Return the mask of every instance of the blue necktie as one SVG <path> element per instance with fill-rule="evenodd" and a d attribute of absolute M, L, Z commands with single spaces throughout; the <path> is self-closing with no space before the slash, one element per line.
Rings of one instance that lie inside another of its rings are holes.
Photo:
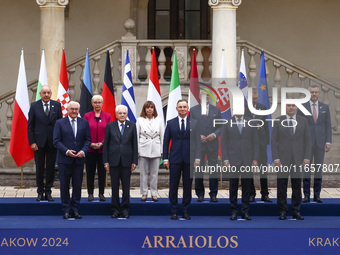
<path fill-rule="evenodd" d="M 242 129 L 243 127 L 242 126 L 241 119 L 237 119 L 238 125 L 237 123 L 240 134 L 242 133 Z"/>
<path fill-rule="evenodd" d="M 71 122 L 72 124 L 72 128 L 74 136 L 75 138 L 75 121 L 73 118 Z"/>
<path fill-rule="evenodd" d="M 294 118 L 290 118 L 289 123 L 290 135 L 293 136 L 294 134 L 293 119 Z"/>
<path fill-rule="evenodd" d="M 123 137 L 125 127 L 124 123 L 122 123 L 121 126 L 121 134 Z"/>
<path fill-rule="evenodd" d="M 182 135 L 183 135 L 185 131 L 184 120 L 183 118 L 181 121 L 181 131 Z"/>

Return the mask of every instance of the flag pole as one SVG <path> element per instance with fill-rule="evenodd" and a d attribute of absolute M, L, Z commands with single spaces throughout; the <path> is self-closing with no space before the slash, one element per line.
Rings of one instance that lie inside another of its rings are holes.
<path fill-rule="evenodd" d="M 23 188 L 23 164 L 21 167 L 21 183 L 20 188 Z"/>

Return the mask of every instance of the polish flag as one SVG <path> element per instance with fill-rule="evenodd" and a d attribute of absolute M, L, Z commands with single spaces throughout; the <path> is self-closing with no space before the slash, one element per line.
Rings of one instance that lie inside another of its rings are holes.
<path fill-rule="evenodd" d="M 63 117 L 66 117 L 68 114 L 66 106 L 70 102 L 69 87 L 68 81 L 67 70 L 66 64 L 65 51 L 63 50 L 60 72 L 60 78 L 57 96 L 57 101 L 61 103 L 61 106 Z"/>
<path fill-rule="evenodd" d="M 195 48 L 193 51 L 192 61 L 191 74 L 190 78 L 189 95 L 189 99 L 188 101 L 189 105 L 189 109 L 194 106 L 200 103 L 199 93 L 200 94 L 198 79 L 198 75 L 196 59 L 195 52 Z"/>
<path fill-rule="evenodd" d="M 24 164 L 30 160 L 34 158 L 34 153 L 31 149 L 29 144 L 27 130 L 28 124 L 29 100 L 24 60 L 24 53 L 23 49 L 22 49 L 16 90 L 13 115 L 11 134 L 10 146 L 9 150 L 15 162 L 18 167 Z"/>

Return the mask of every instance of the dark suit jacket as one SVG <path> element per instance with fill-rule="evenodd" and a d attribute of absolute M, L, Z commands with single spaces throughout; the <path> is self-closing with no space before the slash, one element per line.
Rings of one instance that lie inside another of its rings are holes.
<path fill-rule="evenodd" d="M 258 115 L 251 113 L 248 107 L 246 107 L 245 116 L 250 118 L 253 119 L 259 119 L 263 121 L 264 123 L 264 125 L 258 129 L 259 137 L 260 150 L 263 151 L 263 150 L 266 151 L 267 147 L 267 146 L 269 143 L 270 139 L 268 122 L 265 120 L 269 117 L 266 115 Z M 266 106 L 260 103 L 257 103 L 254 107 L 255 109 L 260 110 L 267 110 Z"/>
<path fill-rule="evenodd" d="M 57 120 L 62 118 L 61 104 L 58 102 L 50 99 L 50 109 L 49 116 L 45 115 L 43 104 L 41 99 L 32 103 L 29 112 L 28 117 L 28 129 L 27 127 L 29 143 L 30 145 L 36 143 L 38 147 L 44 147 L 47 140 L 49 146 L 53 148 L 53 131 L 55 124 Z"/>
<path fill-rule="evenodd" d="M 190 163 L 190 116 L 187 117 L 186 129 L 183 136 L 180 131 L 179 121 L 178 116 L 168 121 L 167 124 L 164 135 L 163 144 L 163 158 L 164 160 L 168 159 L 170 163 Z M 168 151 L 170 140 L 172 140 L 171 145 L 170 152 L 170 156 Z"/>
<path fill-rule="evenodd" d="M 103 149 L 103 163 L 109 163 L 110 167 L 117 167 L 121 161 L 123 167 L 131 167 L 132 164 L 138 164 L 138 152 L 137 135 L 136 126 L 133 122 L 126 120 L 124 132 L 123 136 L 122 136 L 118 126 L 118 120 L 116 120 L 107 124 L 105 134 Z"/>
<path fill-rule="evenodd" d="M 213 140 L 213 141 L 202 144 L 202 150 L 217 151 L 219 148 L 219 142 L 218 138 L 221 134 L 221 126 L 215 126 L 213 125 L 214 119 L 222 119 L 222 117 L 221 112 L 219 108 L 215 106 L 210 104 L 209 107 L 209 111 L 207 116 L 203 116 L 201 113 L 201 104 L 195 106 L 190 109 L 190 117 L 192 120 L 194 119 L 198 121 L 198 125 L 200 126 L 200 135 L 202 135 L 206 136 L 212 133 L 216 134 L 216 139 Z"/>
<path fill-rule="evenodd" d="M 259 145 L 257 128 L 251 127 L 247 124 L 243 127 L 241 135 L 237 125 L 235 116 L 230 119 L 228 123 L 222 126 L 221 143 L 222 161 L 229 160 L 231 166 L 241 166 L 239 165 L 251 166 L 253 160 L 259 160 Z M 244 117 L 245 122 L 251 119 Z M 230 127 L 230 121 L 233 121 L 233 125 Z"/>
<path fill-rule="evenodd" d="M 53 134 L 53 143 L 57 150 L 57 163 L 67 164 L 71 164 L 75 159 L 77 164 L 85 164 L 85 157 L 81 158 L 73 158 L 66 155 L 67 150 L 75 150 L 77 154 L 81 150 L 86 154 L 90 148 L 91 142 L 91 135 L 89 125 L 87 120 L 77 117 L 77 134 L 75 139 L 72 128 L 68 117 L 66 117 L 61 119 L 56 122 Z"/>
<path fill-rule="evenodd" d="M 271 142 L 272 156 L 273 160 L 280 159 L 282 165 L 286 166 L 290 165 L 292 157 L 297 165 L 302 164 L 304 159 L 311 160 L 311 150 L 310 133 L 307 121 L 304 117 L 297 115 L 296 116 L 297 125 L 293 136 L 290 135 L 289 128 L 281 125 L 281 121 L 287 119 L 286 115 L 278 117 L 279 121 L 275 121 L 275 123 L 272 132 Z M 286 121 L 285 126 L 289 125 Z"/>
<path fill-rule="evenodd" d="M 300 111 L 298 113 L 303 116 L 307 119 L 310 130 L 311 138 L 311 144 L 312 146 L 316 143 L 318 147 L 323 149 L 326 143 L 331 143 L 332 141 L 332 137 L 331 120 L 330 115 L 329 106 L 325 104 L 318 101 L 318 114 L 317 123 L 315 123 L 312 115 L 306 116 Z M 310 105 L 310 101 L 307 102 L 302 105 L 312 114 L 312 110 Z"/>
<path fill-rule="evenodd" d="M 189 123 L 190 125 L 190 162 L 193 163 L 196 159 L 200 159 L 201 153 L 201 145 L 202 145 L 200 137 L 200 127 L 199 122 L 191 118 Z"/>

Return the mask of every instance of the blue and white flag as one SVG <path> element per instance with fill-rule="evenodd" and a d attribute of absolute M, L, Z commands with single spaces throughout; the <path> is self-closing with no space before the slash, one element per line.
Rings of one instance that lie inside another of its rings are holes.
<path fill-rule="evenodd" d="M 137 118 L 136 115 L 136 107 L 132 81 L 131 68 L 129 58 L 129 53 L 127 49 L 126 56 L 126 60 L 124 72 L 123 86 L 122 91 L 121 104 L 127 106 L 128 110 L 128 120 L 129 120 L 135 123 Z"/>
<path fill-rule="evenodd" d="M 245 63 L 244 54 L 244 50 L 242 50 L 241 59 L 240 67 L 239 80 L 239 87 L 241 90 L 244 96 L 245 100 L 245 104 L 247 104 L 248 92 L 248 88 L 247 77 Z"/>
<path fill-rule="evenodd" d="M 265 105 L 267 109 L 270 109 L 269 97 L 268 90 L 266 72 L 265 60 L 264 56 L 264 52 L 262 50 L 261 56 L 261 60 L 259 76 L 258 84 L 257 88 L 258 94 L 258 103 Z M 271 143 L 269 140 L 269 145 L 267 145 L 267 155 L 268 159 L 267 164 L 271 164 L 273 163 L 271 149 Z M 273 125 L 268 125 L 269 129 L 269 135 L 271 141 L 272 126 Z M 270 113 L 267 117 L 267 119 L 272 119 L 272 117 Z"/>
<path fill-rule="evenodd" d="M 84 71 L 83 78 L 83 82 L 81 91 L 80 102 L 80 113 L 81 117 L 84 117 L 85 113 L 86 113 L 93 110 L 93 107 L 91 103 L 92 95 L 93 95 L 92 91 L 91 74 L 90 70 L 89 53 L 87 48 L 86 57 Z"/>

